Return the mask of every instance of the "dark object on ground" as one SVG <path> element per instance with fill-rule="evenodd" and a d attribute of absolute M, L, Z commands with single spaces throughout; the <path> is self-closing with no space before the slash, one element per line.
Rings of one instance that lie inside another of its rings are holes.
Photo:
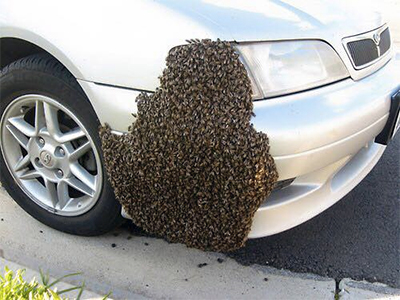
<path fill-rule="evenodd" d="M 202 268 L 208 265 L 207 263 L 200 263 L 199 265 L 198 263 L 198 268 Z"/>
<path fill-rule="evenodd" d="M 167 66 L 160 78 L 160 87 L 150 96 L 144 93 L 138 96 L 138 114 L 136 122 L 132 124 L 129 134 L 121 136 L 113 135 L 107 126 L 100 128 L 100 132 L 106 167 L 117 198 L 136 224 L 148 232 L 164 237 L 171 242 L 181 242 L 200 249 L 219 251 L 229 251 L 243 246 L 250 230 L 254 214 L 260 205 L 270 193 L 278 177 L 274 162 L 270 155 L 267 135 L 256 131 L 250 122 L 252 114 L 251 84 L 246 71 L 232 45 L 227 42 L 204 40 L 191 42 L 186 45 L 172 48 L 166 60 Z"/>

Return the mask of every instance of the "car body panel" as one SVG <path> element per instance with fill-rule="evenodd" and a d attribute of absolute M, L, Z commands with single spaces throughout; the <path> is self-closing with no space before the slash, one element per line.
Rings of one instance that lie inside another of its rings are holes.
<path fill-rule="evenodd" d="M 328 208 L 337 202 L 349 192 L 367 175 L 378 162 L 386 147 L 382 145 L 370 142 L 353 156 L 346 157 L 326 167 L 306 175 L 298 177 L 290 186 L 284 189 L 273 193 L 261 206 L 255 214 L 249 238 L 255 238 L 272 235 L 292 228 L 312 218 Z"/>

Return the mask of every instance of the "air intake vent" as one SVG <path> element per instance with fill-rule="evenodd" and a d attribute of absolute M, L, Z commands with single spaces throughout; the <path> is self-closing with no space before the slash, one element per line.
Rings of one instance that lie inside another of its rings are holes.
<path fill-rule="evenodd" d="M 387 53 L 391 46 L 391 42 L 389 28 L 384 27 L 374 31 L 364 34 L 347 38 L 344 41 L 346 49 L 356 69 L 360 69 L 368 66 L 372 64 Z"/>

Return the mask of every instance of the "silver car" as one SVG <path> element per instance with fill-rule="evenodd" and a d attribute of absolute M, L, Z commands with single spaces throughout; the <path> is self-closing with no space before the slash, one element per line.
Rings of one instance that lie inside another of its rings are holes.
<path fill-rule="evenodd" d="M 159 83 L 158 78 L 165 66 L 165 57 L 171 48 L 193 38 L 223 39 L 233 43 L 252 80 L 255 116 L 252 121 L 256 129 L 268 134 L 273 155 L 279 174 L 279 181 L 273 193 L 256 212 L 249 237 L 254 238 L 275 234 L 296 226 L 327 209 L 349 192 L 367 175 L 379 160 L 398 127 L 400 76 L 400 60 L 395 56 L 390 35 L 390 29 L 379 14 L 366 12 L 339 1 L 229 1 L 225 0 L 167 1 L 72 1 L 61 3 L 56 1 L 0 0 L 0 158 L 1 182 L 19 205 L 31 215 L 47 225 L 66 232 L 83 235 L 99 235 L 122 223 L 124 214 L 106 178 L 97 127 L 107 122 L 116 134 L 124 134 L 134 119 L 132 115 L 136 110 L 135 98 L 142 91 L 153 92 Z"/>

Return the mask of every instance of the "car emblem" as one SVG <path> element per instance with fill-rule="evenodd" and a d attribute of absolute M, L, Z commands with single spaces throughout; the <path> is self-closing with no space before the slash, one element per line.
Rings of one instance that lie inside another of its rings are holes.
<path fill-rule="evenodd" d="M 40 154 L 40 158 L 42 162 L 45 166 L 49 166 L 52 162 L 52 157 L 50 153 L 46 151 L 44 151 Z"/>
<path fill-rule="evenodd" d="M 373 39 L 376 45 L 379 45 L 381 37 L 380 38 L 380 33 L 376 33 L 373 35 Z"/>

